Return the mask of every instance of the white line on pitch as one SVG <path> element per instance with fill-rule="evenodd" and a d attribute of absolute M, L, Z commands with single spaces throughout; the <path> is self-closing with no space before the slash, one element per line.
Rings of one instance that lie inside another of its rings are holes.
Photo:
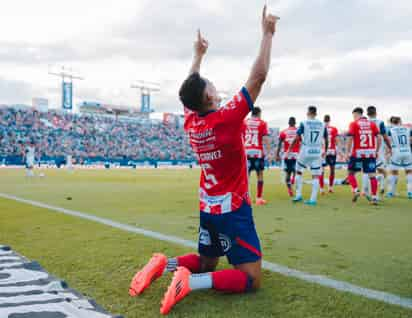
<path fill-rule="evenodd" d="M 349 283 L 332 279 L 321 275 L 314 275 L 273 263 L 265 261 L 263 261 L 263 268 L 267 270 L 287 276 L 297 278 L 312 283 L 314 283 L 341 291 L 363 296 L 367 298 L 402 307 L 412 309 L 412 299 L 399 296 L 395 294 L 365 288 Z M 198 248 L 195 242 L 177 237 L 160 233 L 113 221 L 112 220 L 81 212 L 67 209 L 31 200 L 21 198 L 8 194 L 0 193 L 0 197 L 8 199 L 57 212 L 89 220 L 119 229 L 152 238 L 177 244 L 183 246 L 193 248 Z"/>

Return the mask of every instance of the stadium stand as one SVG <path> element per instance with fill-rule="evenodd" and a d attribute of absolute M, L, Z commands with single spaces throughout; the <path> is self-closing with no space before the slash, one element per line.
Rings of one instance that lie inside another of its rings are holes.
<path fill-rule="evenodd" d="M 117 118 L 113 116 L 83 115 L 56 112 L 51 110 L 45 113 L 30 109 L 18 109 L 10 107 L 2 107 L 0 111 L 0 160 L 8 164 L 21 164 L 23 151 L 27 142 L 34 141 L 36 150 L 36 160 L 45 161 L 52 160 L 63 163 L 69 153 L 77 163 L 116 161 L 123 162 L 151 160 L 184 161 L 195 161 L 194 157 L 186 136 L 182 128 L 174 125 L 170 125 L 155 121 L 141 121 L 131 118 Z M 273 148 L 277 139 L 276 130 L 271 130 Z"/>

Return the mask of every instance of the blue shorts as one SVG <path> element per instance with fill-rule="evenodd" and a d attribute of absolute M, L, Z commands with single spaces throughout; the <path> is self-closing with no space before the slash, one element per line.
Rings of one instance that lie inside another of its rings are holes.
<path fill-rule="evenodd" d="M 284 159 L 284 171 L 288 173 L 291 173 L 296 172 L 296 164 L 297 160 L 295 159 Z"/>
<path fill-rule="evenodd" d="M 255 170 L 257 172 L 263 171 L 265 168 L 265 160 L 262 158 L 248 158 L 248 173 L 249 173 L 253 170 Z"/>
<path fill-rule="evenodd" d="M 336 161 L 337 157 L 336 155 L 326 155 L 325 159 L 323 163 L 323 167 L 330 166 L 334 166 L 336 165 Z"/>
<path fill-rule="evenodd" d="M 349 171 L 358 172 L 362 171 L 365 173 L 375 173 L 376 171 L 376 158 L 359 158 L 351 157 L 349 161 L 348 168 Z"/>
<path fill-rule="evenodd" d="M 220 257 L 226 255 L 230 264 L 237 265 L 259 261 L 262 257 L 260 244 L 253 219 L 251 206 L 244 202 L 238 210 L 228 213 L 217 215 L 201 212 L 200 215 L 199 241 L 198 248 L 199 254 L 208 257 Z"/>

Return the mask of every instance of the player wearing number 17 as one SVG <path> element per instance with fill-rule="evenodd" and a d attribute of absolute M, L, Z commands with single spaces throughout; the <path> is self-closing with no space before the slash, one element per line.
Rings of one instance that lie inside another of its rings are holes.
<path fill-rule="evenodd" d="M 296 195 L 292 202 L 298 202 L 302 201 L 303 175 L 304 170 L 308 167 L 311 171 L 312 177 L 312 191 L 310 200 L 305 201 L 305 204 L 313 206 L 317 204 L 317 197 L 319 189 L 319 178 L 322 173 L 322 152 L 323 144 L 326 154 L 328 150 L 328 133 L 324 123 L 317 119 L 317 108 L 314 106 L 308 106 L 307 119 L 301 123 L 297 131 L 297 135 L 289 148 L 288 155 L 297 142 L 301 140 L 301 146 L 297 161 Z"/>
<path fill-rule="evenodd" d="M 129 293 L 133 296 L 138 295 L 164 272 L 174 272 L 173 279 L 162 301 L 161 314 L 168 314 L 172 307 L 194 290 L 213 288 L 219 291 L 235 293 L 244 293 L 260 287 L 261 275 L 261 250 L 252 215 L 251 203 L 248 190 L 248 181 L 246 161 L 246 154 L 243 143 L 244 121 L 247 115 L 251 111 L 265 81 L 270 67 L 272 41 L 276 28 L 278 18 L 266 13 L 266 5 L 261 19 L 262 29 L 262 36 L 259 53 L 244 87 L 224 106 L 219 108 L 220 99 L 214 84 L 200 75 L 200 67 L 204 56 L 208 48 L 208 42 L 198 33 L 192 66 L 189 75 L 183 83 L 178 94 L 185 108 L 185 122 L 184 127 L 189 136 L 190 142 L 201 168 L 199 195 L 200 207 L 200 218 L 198 254 L 191 254 L 168 259 L 164 254 L 155 254 L 146 266 L 136 274 L 131 284 Z M 233 269 L 215 270 L 221 256 L 226 256 Z"/>

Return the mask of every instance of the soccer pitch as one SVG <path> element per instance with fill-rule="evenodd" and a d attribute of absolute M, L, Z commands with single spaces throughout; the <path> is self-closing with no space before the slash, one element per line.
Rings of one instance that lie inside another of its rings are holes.
<path fill-rule="evenodd" d="M 387 200 L 377 207 L 371 207 L 364 199 L 353 206 L 349 188 L 342 186 L 336 187 L 336 193 L 319 198 L 318 207 L 309 207 L 291 203 L 280 180 L 279 171 L 268 171 L 265 180 L 265 196 L 270 203 L 264 207 L 254 207 L 255 221 L 261 240 L 265 260 L 313 274 L 318 274 L 364 287 L 394 294 L 412 299 L 412 202 L 404 198 L 405 187 L 403 178 L 399 189 L 404 197 Z M 161 298 L 171 278 L 167 275 L 158 281 L 139 298 L 129 298 L 127 291 L 132 276 L 150 257 L 153 252 L 162 252 L 169 256 L 179 255 L 193 250 L 174 244 L 127 232 L 104 225 L 6 199 L 0 198 L 0 244 L 10 245 L 15 251 L 40 262 L 47 271 L 66 280 L 72 287 L 93 298 L 108 311 L 130 317 L 158 317 Z M 45 170 L 46 178 L 25 179 L 23 170 L 1 169 L 0 174 L 0 192 L 64 208 L 83 212 L 141 228 L 196 241 L 198 225 L 198 170 L 83 170 L 70 173 L 64 170 Z M 403 308 L 274 273 L 264 270 L 263 288 L 259 292 L 245 295 L 224 295 L 214 292 L 195 292 L 174 308 L 170 317 L 412 317 L 412 310 Z M 252 195 L 254 193 L 255 181 L 254 176 L 251 180 Z M 219 266 L 228 267 L 226 260 Z"/>

